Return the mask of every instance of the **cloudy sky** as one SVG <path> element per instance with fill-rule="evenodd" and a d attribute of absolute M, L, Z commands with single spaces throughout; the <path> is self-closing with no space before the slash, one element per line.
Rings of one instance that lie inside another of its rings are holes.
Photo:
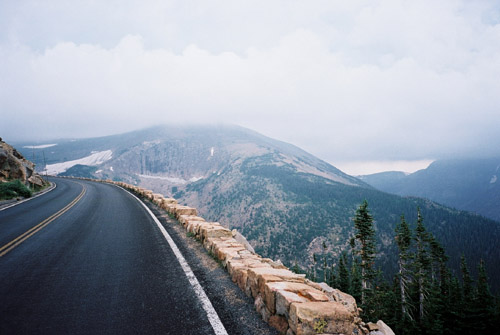
<path fill-rule="evenodd" d="M 31 140 L 45 141 L 51 138 L 100 136 L 123 132 L 161 123 L 182 122 L 234 123 L 299 146 L 349 173 L 355 174 L 387 169 L 413 170 L 439 158 L 470 156 L 500 155 L 500 4 L 497 0 L 347 1 L 257 1 L 20 1 L 0 1 L 0 135 L 7 141 Z"/>

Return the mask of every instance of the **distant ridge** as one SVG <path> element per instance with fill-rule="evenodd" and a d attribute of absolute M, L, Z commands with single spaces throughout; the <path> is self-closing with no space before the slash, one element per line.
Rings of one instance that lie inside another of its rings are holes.
<path fill-rule="evenodd" d="M 66 175 L 117 180 L 138 185 L 175 198 L 199 209 L 201 215 L 209 220 L 217 221 L 229 228 L 239 230 L 260 254 L 281 261 L 290 266 L 296 263 L 305 269 L 314 265 L 314 255 L 325 255 L 329 264 L 336 263 L 341 252 L 349 248 L 349 239 L 353 233 L 353 217 L 357 207 L 366 199 L 375 220 L 379 266 L 390 276 L 396 272 L 396 247 L 394 243 L 394 229 L 403 212 L 409 222 L 416 222 L 416 208 L 420 207 L 427 227 L 445 247 L 450 256 L 450 265 L 458 272 L 460 255 L 464 253 L 470 264 L 477 264 L 481 258 L 485 259 L 493 285 L 500 286 L 500 224 L 476 215 L 452 209 L 421 198 L 405 198 L 380 191 L 361 180 L 345 173 L 297 147 L 237 126 L 160 126 L 118 135 L 72 141 L 51 141 L 55 146 L 45 149 L 48 165 L 86 158 L 94 152 L 112 151 L 111 158 L 95 166 L 76 165 L 65 171 Z"/>
<path fill-rule="evenodd" d="M 500 222 L 500 157 L 495 158 L 472 159 L 460 159 L 438 160 L 431 164 L 427 169 L 421 170 L 409 175 L 393 172 L 375 174 L 359 177 L 364 181 L 376 188 L 383 191 L 403 196 L 414 196 L 423 197 L 459 209 L 474 212 Z"/>

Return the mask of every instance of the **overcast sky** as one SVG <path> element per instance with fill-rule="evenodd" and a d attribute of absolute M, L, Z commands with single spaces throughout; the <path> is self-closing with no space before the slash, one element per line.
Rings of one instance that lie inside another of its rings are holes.
<path fill-rule="evenodd" d="M 413 170 L 439 158 L 466 156 L 500 155 L 500 1 L 424 1 L 271 1 L 20 1 L 0 1 L 0 136 L 9 141 L 29 140 L 44 141 L 51 138 L 100 136 L 123 132 L 161 123 L 180 122 L 219 122 L 239 124 L 274 138 L 293 143 L 349 173 L 356 174 L 385 169 Z"/>

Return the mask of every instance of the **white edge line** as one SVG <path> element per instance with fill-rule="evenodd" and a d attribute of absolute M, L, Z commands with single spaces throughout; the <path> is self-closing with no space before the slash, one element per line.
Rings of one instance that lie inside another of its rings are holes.
<path fill-rule="evenodd" d="M 36 198 L 43 195 L 48 193 L 57 187 L 57 185 L 58 184 L 50 182 L 53 186 L 51 188 L 40 193 L 35 196 L 28 198 L 10 205 L 0 208 L 0 211 L 16 206 L 28 201 Z"/>
<path fill-rule="evenodd" d="M 189 265 L 181 253 L 174 241 L 156 217 L 151 211 L 140 199 L 130 192 L 121 187 L 117 186 L 135 198 L 143 206 L 153 219 L 162 233 L 178 260 L 182 268 L 200 301 L 201 301 L 203 308 L 207 314 L 208 319 L 214 330 L 216 335 L 228 335 L 228 334 L 213 306 L 199 282 L 195 276 Z"/>

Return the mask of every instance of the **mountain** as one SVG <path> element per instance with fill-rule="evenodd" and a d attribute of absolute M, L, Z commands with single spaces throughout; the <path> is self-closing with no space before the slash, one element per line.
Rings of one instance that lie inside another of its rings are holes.
<path fill-rule="evenodd" d="M 474 212 L 500 222 L 500 158 L 490 158 L 486 159 L 461 159 L 439 160 L 434 162 L 426 169 L 407 175 L 400 172 L 388 172 L 359 177 L 364 181 L 376 188 L 386 192 L 404 196 L 414 196 L 427 198 L 442 204 L 463 210 Z"/>
<path fill-rule="evenodd" d="M 296 262 L 303 267 L 310 267 L 314 261 L 314 254 L 327 257 L 329 263 L 336 262 L 341 252 L 349 248 L 349 239 L 353 233 L 353 215 L 365 198 L 374 217 L 377 232 L 379 265 L 390 274 L 396 272 L 396 248 L 394 244 L 394 228 L 403 212 L 409 222 L 416 221 L 417 206 L 421 208 L 426 225 L 443 244 L 451 257 L 450 265 L 458 271 L 460 254 L 464 253 L 470 264 L 477 264 L 480 258 L 485 258 L 491 279 L 500 279 L 500 224 L 476 215 L 448 208 L 421 198 L 407 198 L 382 192 L 362 181 L 346 174 L 327 163 L 292 145 L 269 138 L 247 129 L 233 126 L 194 126 L 186 127 L 162 126 L 119 135 L 89 139 L 53 141 L 49 144 L 22 144 L 27 153 L 40 149 L 45 153 L 47 170 L 54 173 L 120 180 L 148 188 L 176 198 L 181 202 L 197 208 L 206 219 L 220 222 L 230 228 L 236 228 L 246 236 L 257 252 L 290 265 Z"/>

